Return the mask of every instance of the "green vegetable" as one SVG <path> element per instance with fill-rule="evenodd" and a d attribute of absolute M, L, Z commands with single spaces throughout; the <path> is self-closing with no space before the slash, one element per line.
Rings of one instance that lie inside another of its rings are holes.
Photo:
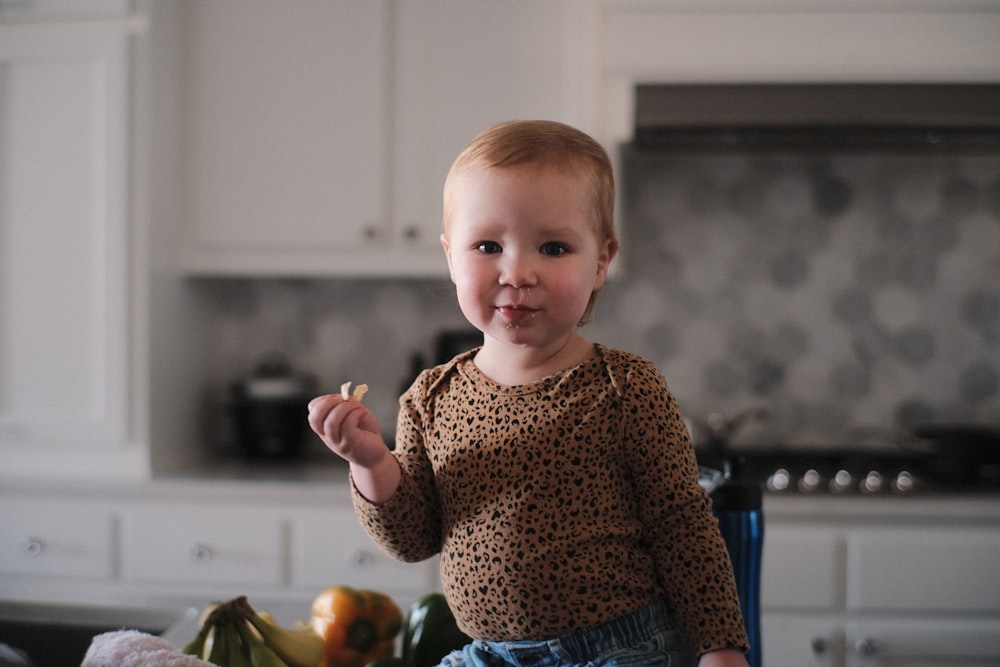
<path fill-rule="evenodd" d="M 406 667 L 433 667 L 439 664 L 442 658 L 452 651 L 463 647 L 473 640 L 459 629 L 443 594 L 439 593 L 430 593 L 413 603 L 408 612 L 402 649 L 402 657 Z"/>

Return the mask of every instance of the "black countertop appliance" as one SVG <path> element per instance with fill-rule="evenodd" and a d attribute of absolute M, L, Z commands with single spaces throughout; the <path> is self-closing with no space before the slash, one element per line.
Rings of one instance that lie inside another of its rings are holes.
<path fill-rule="evenodd" d="M 283 355 L 269 355 L 261 360 L 250 376 L 232 385 L 230 411 L 237 448 L 248 458 L 294 458 L 302 453 L 306 435 L 308 402 L 315 393 L 315 382 L 313 377 L 294 374 L 288 361 Z"/>

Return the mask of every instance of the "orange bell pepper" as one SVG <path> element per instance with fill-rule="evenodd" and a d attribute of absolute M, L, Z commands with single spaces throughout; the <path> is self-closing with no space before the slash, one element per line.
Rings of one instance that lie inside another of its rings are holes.
<path fill-rule="evenodd" d="M 311 611 L 311 626 L 323 638 L 325 645 L 324 657 L 319 667 L 363 667 L 375 659 L 393 655 L 395 648 L 395 639 L 402 626 L 402 613 L 399 607 L 389 596 L 376 591 L 358 590 L 345 586 L 334 586 L 323 591 L 314 600 Z"/>

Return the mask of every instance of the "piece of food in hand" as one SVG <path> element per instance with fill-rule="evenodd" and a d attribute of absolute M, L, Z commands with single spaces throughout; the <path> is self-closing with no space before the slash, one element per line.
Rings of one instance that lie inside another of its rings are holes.
<path fill-rule="evenodd" d="M 355 387 L 352 395 L 350 389 L 353 382 L 349 381 L 341 384 L 341 395 L 344 400 L 348 400 L 352 398 L 356 401 L 360 403 L 368 390 L 368 384 L 360 384 Z"/>

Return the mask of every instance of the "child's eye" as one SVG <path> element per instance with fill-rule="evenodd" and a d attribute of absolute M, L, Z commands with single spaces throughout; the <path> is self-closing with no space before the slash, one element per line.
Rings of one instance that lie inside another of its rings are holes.
<path fill-rule="evenodd" d="M 564 244 L 556 242 L 549 242 L 542 245 L 540 250 L 542 254 L 550 256 L 560 256 L 566 253 L 568 250 Z"/>
<path fill-rule="evenodd" d="M 477 244 L 476 249 L 480 252 L 487 254 L 494 254 L 500 252 L 501 248 L 499 244 L 495 242 L 491 241 L 484 241 Z"/>

